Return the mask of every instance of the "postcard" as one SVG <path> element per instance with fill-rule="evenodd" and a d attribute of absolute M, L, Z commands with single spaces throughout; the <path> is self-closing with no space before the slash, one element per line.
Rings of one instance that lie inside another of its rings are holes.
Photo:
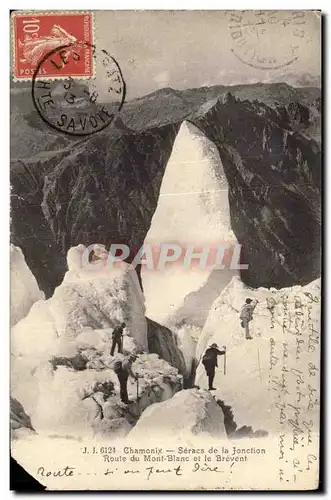
<path fill-rule="evenodd" d="M 199 10 L 125 11 L 118 10 L 18 11 L 11 12 L 10 125 L 11 153 L 11 325 L 11 453 L 14 459 L 47 490 L 273 490 L 317 490 L 320 476 L 321 288 L 321 12 L 298 10 Z"/>

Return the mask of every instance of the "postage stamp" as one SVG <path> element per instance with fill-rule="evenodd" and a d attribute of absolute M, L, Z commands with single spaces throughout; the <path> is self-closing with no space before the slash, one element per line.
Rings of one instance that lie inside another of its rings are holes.
<path fill-rule="evenodd" d="M 63 56 L 68 60 L 65 65 L 65 72 L 62 77 L 85 78 L 94 77 L 93 57 L 90 44 L 93 44 L 93 12 L 75 12 L 40 13 L 30 12 L 14 12 L 12 16 L 13 56 L 12 74 L 14 80 L 19 81 L 32 79 L 39 63 L 45 55 L 60 47 L 67 47 L 66 51 Z M 37 77 L 48 78 L 58 78 L 58 68 L 49 60 L 40 70 Z M 70 54 L 74 56 L 69 58 Z"/>
<path fill-rule="evenodd" d="M 274 70 L 288 66 L 298 59 L 298 54 L 301 46 L 305 38 L 306 13 L 303 11 L 276 11 L 268 10 L 264 11 L 260 10 L 256 11 L 229 12 L 228 23 L 228 27 L 233 45 L 232 52 L 240 61 L 249 66 L 256 68 L 268 70 Z"/>

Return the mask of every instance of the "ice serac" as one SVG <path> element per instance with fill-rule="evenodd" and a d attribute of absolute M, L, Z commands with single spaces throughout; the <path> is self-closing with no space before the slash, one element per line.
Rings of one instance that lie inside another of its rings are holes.
<path fill-rule="evenodd" d="M 11 326 L 15 324 L 27 315 L 31 307 L 35 302 L 45 298 L 44 293 L 40 290 L 37 282 L 33 274 L 30 270 L 25 260 L 22 250 L 18 247 L 12 244 L 10 246 L 10 276 L 11 286 L 10 290 L 11 294 L 10 301 L 10 322 Z"/>
<path fill-rule="evenodd" d="M 114 363 L 124 357 L 120 354 L 109 356 L 109 342 L 107 348 L 91 348 L 80 349 L 78 354 L 70 356 L 55 356 L 50 352 L 48 361 L 38 363 L 33 369 L 29 360 L 14 359 L 12 373 L 12 394 L 19 398 L 31 420 L 31 428 L 39 434 L 57 436 L 85 437 L 95 435 L 106 435 L 115 438 L 125 436 L 136 422 L 142 412 L 148 405 L 171 398 L 176 392 L 182 389 L 182 377 L 174 367 L 154 354 L 140 353 L 133 365 L 133 372 L 139 376 L 139 383 L 129 378 L 128 385 L 128 393 L 131 403 L 127 405 L 121 402 L 119 381 L 114 371 Z M 21 426 L 21 420 L 15 416 L 15 429 Z"/>
<path fill-rule="evenodd" d="M 210 438 L 226 438 L 223 412 L 209 392 L 205 390 L 193 389 L 178 392 L 174 397 L 163 402 L 151 405 L 145 410 L 136 425 L 129 433 L 128 438 L 133 439 L 141 439 L 141 435 L 146 439 L 154 439 L 158 437 L 169 438 L 179 440 L 195 436 L 202 436 Z"/>
<path fill-rule="evenodd" d="M 83 244 L 68 251 L 68 270 L 61 284 L 50 299 L 37 301 L 30 310 L 29 314 L 12 329 L 12 337 L 11 348 L 14 355 L 32 356 L 36 357 L 46 355 L 51 351 L 55 355 L 54 344 L 58 345 L 60 350 L 68 347 L 85 328 L 104 329 L 113 328 L 122 321 L 126 322 L 126 334 L 133 338 L 143 351 L 148 349 L 144 299 L 135 270 L 129 264 L 122 262 L 112 268 L 105 263 L 102 268 L 98 268 L 100 260 L 95 263 L 96 270 L 93 266 L 88 269 L 84 268 L 82 257 L 85 249 Z"/>
<path fill-rule="evenodd" d="M 35 400 L 37 389 L 33 374 L 40 364 L 47 362 L 53 357 L 68 358 L 75 358 L 80 349 L 98 349 L 102 352 L 110 352 L 113 328 L 121 322 L 126 322 L 124 345 L 125 352 L 141 352 L 148 349 L 144 300 L 135 271 L 127 263 L 120 263 L 113 269 L 106 266 L 100 269 L 85 269 L 82 265 L 82 257 L 85 247 L 81 245 L 68 251 L 68 270 L 61 285 L 57 288 L 51 298 L 35 302 L 27 316 L 12 327 L 11 334 L 12 371 L 11 381 L 12 393 L 26 408 L 28 403 Z M 96 264 L 100 264 L 100 259 Z"/>
<path fill-rule="evenodd" d="M 319 403 L 309 406 L 307 387 L 318 373 L 314 371 L 307 374 L 307 366 L 319 366 L 320 297 L 320 279 L 305 286 L 295 286 L 278 290 L 274 288 L 269 289 L 265 288 L 252 289 L 244 285 L 238 278 L 234 278 L 213 304 L 197 345 L 197 359 L 201 359 L 206 348 L 215 341 L 221 349 L 224 344 L 227 348 L 226 361 L 226 375 L 224 375 L 224 357 L 220 355 L 213 385 L 217 388 L 214 395 L 231 405 L 239 427 L 248 424 L 257 429 L 262 429 L 270 433 L 279 431 L 280 421 L 280 409 L 277 389 L 282 379 L 282 369 L 288 370 L 282 395 L 288 391 L 288 405 L 293 404 L 299 386 L 305 394 L 304 403 L 301 395 L 300 419 L 314 422 L 314 428 L 318 428 L 319 410 Z M 245 340 L 245 332 L 240 323 L 240 311 L 247 297 L 259 301 L 255 309 L 250 329 L 253 340 Z M 201 362 L 197 368 L 196 385 L 207 389 L 207 378 Z M 290 405 L 287 409 L 288 419 L 291 420 Z"/>
<path fill-rule="evenodd" d="M 58 366 L 54 369 L 51 363 L 46 363 L 38 368 L 35 375 L 38 390 L 38 394 L 30 411 L 32 424 L 38 433 L 49 435 L 80 437 L 95 436 L 108 436 L 113 439 L 125 436 L 134 425 L 140 414 L 148 405 L 171 398 L 182 386 L 181 382 L 182 378 L 174 368 L 154 354 L 141 354 L 133 365 L 134 372 L 139 375 L 139 387 L 134 381 L 128 380 L 128 394 L 132 403 L 128 405 L 122 403 L 119 396 L 120 390 L 118 378 L 113 370 L 113 360 L 108 356 L 103 357 L 103 369 L 96 370 L 92 368 L 80 371 L 64 366 Z"/>
<path fill-rule="evenodd" d="M 166 264 L 164 269 L 150 270 L 143 264 L 141 274 L 146 303 L 147 315 L 162 324 L 176 323 L 188 317 L 192 322 L 202 326 L 210 306 L 223 288 L 237 272 L 228 269 L 214 270 L 210 268 L 215 262 L 217 245 L 227 244 L 234 245 L 236 239 L 231 229 L 227 182 L 220 157 L 215 145 L 206 137 L 204 133 L 191 123 L 183 121 L 174 143 L 171 155 L 166 167 L 161 186 L 158 202 L 145 243 L 152 245 L 157 263 L 159 251 L 162 244 L 178 244 L 182 250 L 182 256 L 178 261 Z M 204 269 L 199 267 L 199 261 L 195 259 L 185 263 L 184 258 L 190 247 L 195 253 L 202 252 L 209 257 Z"/>
<path fill-rule="evenodd" d="M 63 281 L 50 299 L 36 301 L 27 316 L 12 327 L 11 349 L 12 353 L 11 394 L 22 406 L 31 419 L 32 427 L 39 433 L 50 435 L 68 436 L 107 435 L 113 438 L 125 436 L 137 420 L 140 414 L 148 405 L 171 397 L 182 388 L 182 377 L 175 368 L 154 353 L 148 354 L 147 325 L 145 314 L 144 299 L 135 270 L 129 264 L 122 262 L 113 267 L 107 265 L 108 254 L 102 246 L 94 245 L 94 255 L 97 259 L 91 261 L 87 269 L 83 256 L 86 246 L 80 245 L 69 250 L 67 258 L 68 270 Z M 129 381 L 128 391 L 132 404 L 126 405 L 121 402 L 119 382 L 114 370 L 114 362 L 123 358 L 123 354 L 117 352 L 111 357 L 112 331 L 121 321 L 126 323 L 123 339 L 124 354 L 135 353 L 138 357 L 133 368 L 134 372 L 139 375 L 139 383 Z"/>

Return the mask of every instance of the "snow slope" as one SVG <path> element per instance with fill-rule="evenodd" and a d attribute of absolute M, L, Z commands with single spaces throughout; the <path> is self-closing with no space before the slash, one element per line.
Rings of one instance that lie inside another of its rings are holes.
<path fill-rule="evenodd" d="M 137 424 L 130 432 L 128 438 L 139 439 L 144 435 L 148 439 L 163 437 L 173 438 L 175 435 L 177 440 L 184 439 L 193 435 L 204 436 L 210 438 L 226 438 L 223 413 L 210 392 L 203 390 L 191 389 L 178 392 L 175 396 L 166 401 L 149 406 L 143 413 Z"/>
<path fill-rule="evenodd" d="M 196 251 L 201 251 L 205 245 L 234 244 L 236 239 L 231 229 L 227 182 L 216 146 L 196 127 L 191 122 L 183 121 L 173 146 L 172 152 L 166 167 L 160 190 L 158 203 L 145 242 L 153 245 L 154 254 L 158 256 L 160 245 L 164 243 L 181 245 L 185 252 L 189 245 L 193 245 Z M 168 325 L 171 319 L 179 320 L 188 317 L 201 327 L 212 303 L 224 287 L 237 272 L 227 269 L 221 270 L 199 269 L 197 260 L 193 261 L 193 265 L 185 266 L 182 258 L 178 262 L 168 263 L 164 269 L 149 270 L 144 264 L 142 268 L 142 280 L 146 301 L 146 310 L 149 317 L 162 324 Z"/>
<path fill-rule="evenodd" d="M 224 344 L 227 348 L 226 365 L 226 373 L 224 377 L 224 357 L 219 355 L 214 385 L 218 390 L 213 394 L 232 406 L 237 425 L 252 425 L 254 429 L 264 429 L 268 431 L 279 431 L 279 398 L 283 396 L 273 389 L 279 387 L 276 383 L 281 379 L 284 360 L 284 352 L 287 353 L 285 368 L 289 370 L 286 374 L 286 383 L 289 389 L 289 398 L 297 393 L 295 373 L 303 375 L 301 419 L 313 420 L 317 427 L 319 404 L 314 405 L 308 416 L 306 411 L 309 401 L 308 386 L 315 387 L 319 392 L 318 381 L 318 370 L 307 374 L 307 366 L 319 366 L 320 294 L 320 281 L 317 280 L 303 287 L 299 286 L 277 290 L 264 288 L 252 289 L 246 287 L 238 278 L 234 278 L 213 304 L 197 346 L 197 358 L 200 359 L 205 350 L 211 343 L 216 342 L 221 349 Z M 240 325 L 240 310 L 247 297 L 259 300 L 250 329 L 253 339 L 245 340 L 244 330 Z M 207 389 L 207 378 L 201 362 L 197 370 L 196 385 Z M 285 403 L 294 402 L 286 399 Z"/>
<path fill-rule="evenodd" d="M 37 281 L 27 265 L 22 250 L 18 247 L 12 244 L 10 246 L 10 282 L 11 280 L 10 291 L 11 295 L 10 300 L 10 322 L 11 326 L 16 324 L 16 323 L 27 315 L 31 307 L 35 302 L 45 298 L 44 293 L 39 289 Z"/>

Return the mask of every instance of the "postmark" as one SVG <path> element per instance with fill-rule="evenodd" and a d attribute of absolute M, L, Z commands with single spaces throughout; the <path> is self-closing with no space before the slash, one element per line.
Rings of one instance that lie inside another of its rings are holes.
<path fill-rule="evenodd" d="M 93 63 L 96 68 L 96 77 L 92 80 L 79 80 L 70 76 L 66 78 L 62 76 L 67 74 L 67 65 L 71 66 L 72 60 L 79 59 L 81 51 L 76 51 L 77 43 L 72 47 L 71 45 L 56 48 L 44 56 L 37 66 L 32 81 L 32 98 L 35 106 L 41 118 L 50 126 L 58 131 L 74 136 L 87 136 L 103 130 L 110 124 L 123 105 L 125 98 L 125 82 L 119 64 L 106 50 L 84 42 L 79 42 L 77 46 L 87 46 L 92 55 Z M 44 67 L 55 67 L 55 79 L 40 79 Z"/>
<path fill-rule="evenodd" d="M 39 13 L 35 12 L 14 12 L 12 16 L 13 58 L 12 74 L 15 81 L 21 81 L 32 80 L 38 63 L 50 52 L 62 46 L 67 46 L 69 51 L 75 52 L 79 57 L 72 57 L 65 68 L 66 73 L 61 77 L 82 78 L 89 78 L 94 76 L 94 70 L 92 52 L 89 46 L 94 43 L 93 16 L 92 12 L 78 12 Z M 40 68 L 40 77 L 49 79 L 59 77 L 57 69 L 50 63 Z"/>
<path fill-rule="evenodd" d="M 291 11 L 253 10 L 251 11 L 230 11 L 228 17 L 228 28 L 233 46 L 231 50 L 236 57 L 243 63 L 251 67 L 268 70 L 279 69 L 290 65 L 299 58 L 299 53 L 306 35 L 305 29 L 306 21 L 306 11 Z"/>

